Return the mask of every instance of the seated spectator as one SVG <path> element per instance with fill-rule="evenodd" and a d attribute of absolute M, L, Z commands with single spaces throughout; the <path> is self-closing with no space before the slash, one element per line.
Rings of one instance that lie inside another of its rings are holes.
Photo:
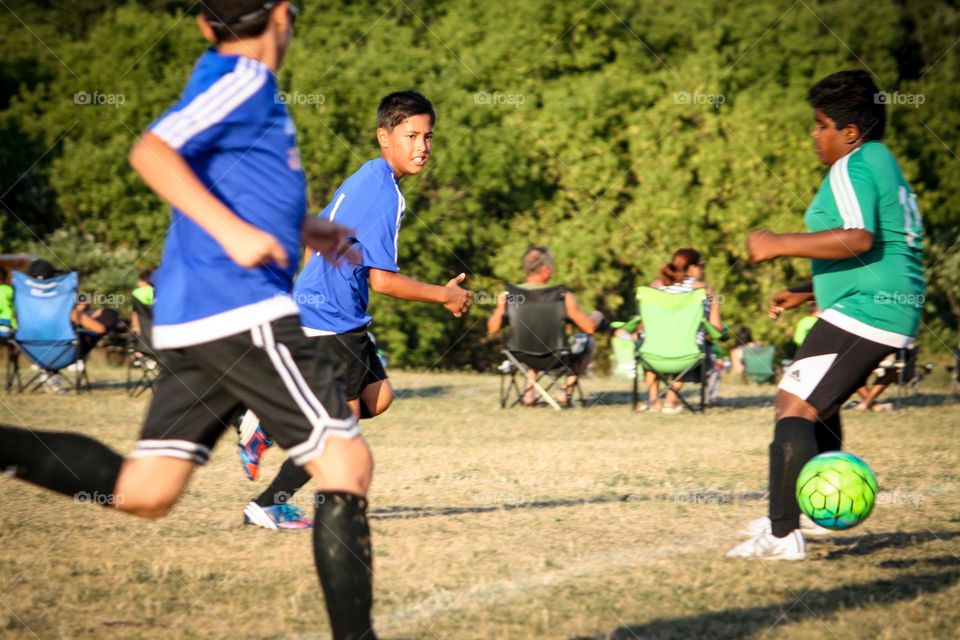
<path fill-rule="evenodd" d="M 803 343 L 811 330 L 818 320 L 820 310 L 817 304 L 813 299 L 806 303 L 807 307 L 807 314 L 801 317 L 797 322 L 792 331 L 792 339 L 789 345 L 788 355 L 792 359 L 795 352 Z M 788 336 L 791 332 L 788 329 Z"/>
<path fill-rule="evenodd" d="M 9 273 L 5 267 L 0 266 L 0 341 L 9 337 L 15 332 L 16 326 L 14 302 L 14 291 L 9 282 Z"/>
<path fill-rule="evenodd" d="M 735 333 L 736 346 L 732 348 L 730 352 L 731 370 L 734 375 L 742 377 L 745 375 L 746 371 L 743 358 L 744 347 L 751 346 L 759 346 L 761 343 L 754 341 L 752 333 L 748 327 L 742 327 Z"/>
<path fill-rule="evenodd" d="M 560 364 L 569 368 L 570 372 L 559 400 L 562 405 L 570 399 L 573 387 L 578 377 L 584 374 L 593 356 L 594 346 L 592 335 L 603 322 L 603 314 L 597 310 L 587 315 L 580 307 L 573 293 L 565 290 L 563 296 L 566 320 L 574 324 L 586 335 L 582 339 L 576 336 L 571 347 L 571 360 Z M 543 246 L 529 248 L 523 255 L 522 266 L 525 276 L 523 284 L 517 285 L 521 288 L 534 289 L 547 287 L 554 272 L 553 258 L 548 248 Z M 524 404 L 531 404 L 535 401 L 532 380 L 536 378 L 536 372 L 546 369 L 554 370 L 555 358 L 543 356 L 522 361 L 531 368 L 524 393 Z M 497 307 L 487 323 L 488 333 L 493 334 L 499 332 L 505 323 L 507 304 L 507 292 L 501 292 L 498 296 Z"/>
<path fill-rule="evenodd" d="M 874 373 L 875 379 L 872 385 L 865 384 L 857 390 L 857 394 L 863 399 L 852 408 L 861 411 L 871 410 L 877 412 L 894 410 L 893 402 L 878 402 L 879 396 L 892 384 L 900 383 L 901 371 L 895 366 L 898 353 L 892 353 L 880 363 Z M 906 358 L 903 369 L 903 380 L 908 381 L 914 378 L 916 374 L 916 365 L 917 353 L 915 348 L 906 349 Z"/>
<path fill-rule="evenodd" d="M 79 351 L 81 360 L 94 348 L 101 338 L 114 330 L 119 323 L 119 314 L 115 309 L 107 308 L 93 309 L 86 303 L 78 303 L 71 312 L 71 320 L 77 329 L 77 334 L 80 347 Z"/>
<path fill-rule="evenodd" d="M 108 308 L 92 310 L 87 302 L 78 302 L 71 311 L 71 321 L 77 330 L 77 335 L 79 342 L 79 352 L 81 361 L 92 350 L 102 337 L 114 329 L 119 322 L 119 315 L 115 309 Z M 45 260 L 37 259 L 30 263 L 25 274 L 34 279 L 45 280 L 59 275 L 52 264 Z"/>
<path fill-rule="evenodd" d="M 153 305 L 155 292 L 151 281 L 152 275 L 152 270 L 147 269 L 140 272 L 138 276 L 137 286 L 132 292 L 133 298 L 145 306 L 150 307 Z M 131 316 L 131 328 L 134 333 L 140 335 L 140 322 L 139 315 L 135 308 Z"/>
<path fill-rule="evenodd" d="M 700 253 L 693 248 L 680 248 L 672 257 L 671 262 L 661 268 L 659 277 L 652 282 L 650 286 L 670 293 L 679 294 L 702 288 L 707 289 L 704 313 L 709 323 L 720 331 L 724 330 L 720 314 L 719 303 L 713 291 L 703 280 L 705 263 Z M 676 413 L 682 410 L 677 394 L 681 391 L 684 381 L 695 381 L 699 372 L 692 371 L 681 380 L 676 381 L 667 392 L 665 405 L 661 405 L 659 398 L 659 383 L 653 372 L 645 372 L 645 378 L 651 403 L 646 410 L 653 412 Z M 717 375 L 713 349 L 709 348 L 706 332 L 701 329 L 697 337 L 698 344 L 704 345 L 707 358 L 706 368 L 709 375 Z M 705 381 L 715 392 L 716 384 L 709 381 Z"/>

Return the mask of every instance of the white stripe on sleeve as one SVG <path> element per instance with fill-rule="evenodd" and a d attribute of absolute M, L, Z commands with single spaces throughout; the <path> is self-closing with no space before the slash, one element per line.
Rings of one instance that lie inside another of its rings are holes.
<path fill-rule="evenodd" d="M 233 72 L 226 74 L 197 96 L 185 107 L 169 114 L 155 125 L 150 131 L 175 149 L 179 149 L 192 137 L 218 123 L 262 88 L 268 77 L 266 70 L 252 60 L 241 58 Z"/>
<path fill-rule="evenodd" d="M 844 222 L 843 229 L 861 229 L 865 228 L 861 207 L 849 176 L 848 163 L 851 156 L 856 150 L 837 161 L 830 170 L 830 186 L 835 198 L 838 210 Z"/>

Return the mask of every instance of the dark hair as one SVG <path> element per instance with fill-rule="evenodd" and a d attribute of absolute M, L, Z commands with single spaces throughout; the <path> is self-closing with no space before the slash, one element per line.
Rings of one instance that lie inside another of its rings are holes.
<path fill-rule="evenodd" d="M 95 319 L 105 326 L 107 333 L 114 329 L 119 322 L 119 314 L 117 310 L 112 308 L 101 308 L 95 315 Z"/>
<path fill-rule="evenodd" d="M 522 268 L 525 276 L 538 272 L 542 267 L 553 264 L 552 254 L 547 246 L 535 246 L 527 249 L 524 253 L 522 259 Z"/>
<path fill-rule="evenodd" d="M 56 275 L 56 271 L 51 263 L 42 259 L 34 259 L 29 265 L 26 271 L 26 275 L 32 278 L 41 279 L 48 279 Z"/>
<path fill-rule="evenodd" d="M 745 327 L 740 327 L 736 333 L 735 337 L 737 345 L 745 345 L 753 342 L 753 338 L 752 333 L 749 328 Z"/>
<path fill-rule="evenodd" d="M 138 279 L 141 280 L 152 283 L 151 278 L 152 278 L 153 270 L 151 269 L 145 269 L 140 271 L 138 275 Z"/>
<path fill-rule="evenodd" d="M 259 36 L 266 30 L 272 9 L 280 2 L 276 0 L 202 0 L 201 5 L 201 12 L 213 29 L 217 42 L 227 42 Z"/>
<path fill-rule="evenodd" d="M 832 74 L 820 80 L 809 90 L 807 98 L 812 107 L 820 110 L 834 121 L 837 129 L 841 129 L 851 124 L 857 126 L 864 141 L 883 139 L 885 128 L 885 96 L 881 93 L 868 72 L 863 70 L 847 70 Z"/>
<path fill-rule="evenodd" d="M 398 125 L 408 118 L 417 115 L 429 115 L 432 126 L 435 122 L 436 118 L 432 103 L 424 95 L 412 90 L 390 93 L 381 100 L 377 110 L 377 126 L 390 132 Z"/>
<path fill-rule="evenodd" d="M 670 263 L 663 266 L 660 270 L 660 279 L 664 285 L 671 285 L 679 283 L 686 277 L 687 269 L 691 266 L 701 264 L 702 260 L 700 253 L 694 249 L 690 248 L 681 248 L 674 253 Z"/>
<path fill-rule="evenodd" d="M 7 284 L 9 279 L 9 270 L 4 266 L 0 264 L 0 284 Z"/>

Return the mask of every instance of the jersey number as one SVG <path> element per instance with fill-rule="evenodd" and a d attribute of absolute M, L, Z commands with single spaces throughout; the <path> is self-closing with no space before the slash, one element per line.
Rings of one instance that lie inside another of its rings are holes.
<path fill-rule="evenodd" d="M 904 218 L 904 227 L 908 246 L 915 248 L 919 248 L 922 242 L 924 232 L 922 220 L 918 205 L 917 197 L 915 193 L 910 193 L 906 187 L 901 185 L 899 188 L 899 196 L 900 202 L 903 208 Z"/>

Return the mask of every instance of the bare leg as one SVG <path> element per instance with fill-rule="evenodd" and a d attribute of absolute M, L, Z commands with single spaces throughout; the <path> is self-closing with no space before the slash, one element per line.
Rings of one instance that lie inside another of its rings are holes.
<path fill-rule="evenodd" d="M 114 492 L 116 506 L 120 510 L 146 518 L 158 518 L 166 515 L 186 489 L 190 479 L 198 465 L 190 461 L 169 457 L 126 458 L 122 466 Z"/>

